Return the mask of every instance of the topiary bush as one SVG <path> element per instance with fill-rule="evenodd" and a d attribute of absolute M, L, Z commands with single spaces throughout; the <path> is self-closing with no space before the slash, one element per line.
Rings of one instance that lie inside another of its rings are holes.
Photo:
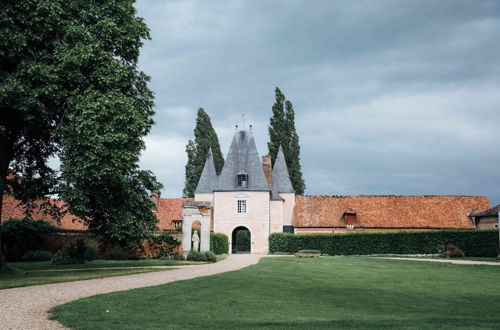
<path fill-rule="evenodd" d="M 274 233 L 269 236 L 269 243 L 270 253 L 282 252 L 295 253 L 304 249 L 316 249 L 327 255 L 361 255 L 384 254 L 435 254 L 440 247 L 452 244 L 459 246 L 466 256 L 481 257 L 492 257 L 496 256 L 498 241 L 498 232 L 494 230 L 475 231 L 461 230 L 435 230 L 437 231 L 370 233 L 363 232 L 344 234 L 328 234 L 306 235 L 283 233 Z"/>
<path fill-rule="evenodd" d="M 228 236 L 224 234 L 220 233 L 211 233 L 210 236 L 210 251 L 214 252 L 217 255 L 223 254 L 227 254 L 229 249 Z"/>
<path fill-rule="evenodd" d="M 21 261 L 26 261 L 24 262 L 31 261 L 48 261 L 52 259 L 53 255 L 53 254 L 47 251 L 43 250 L 37 250 L 33 251 L 29 251 L 24 254 L 21 258 Z"/>
<path fill-rule="evenodd" d="M 62 248 L 58 251 L 54 255 L 50 263 L 62 265 L 67 264 L 80 264 L 85 263 L 86 246 L 84 240 L 80 239 Z"/>
<path fill-rule="evenodd" d="M 45 250 L 47 247 L 48 235 L 56 230 L 49 222 L 41 220 L 24 219 L 22 220 L 12 218 L 2 223 L 0 227 L 0 233 L 2 236 L 2 243 L 7 261 L 19 261 L 28 251 Z"/>

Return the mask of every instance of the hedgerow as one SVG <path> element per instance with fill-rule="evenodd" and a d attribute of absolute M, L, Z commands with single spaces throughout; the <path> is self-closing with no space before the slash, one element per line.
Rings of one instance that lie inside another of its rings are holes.
<path fill-rule="evenodd" d="M 228 252 L 228 236 L 224 234 L 220 233 L 211 233 L 210 236 L 210 251 L 211 251 L 218 255 L 221 254 L 227 254 Z"/>
<path fill-rule="evenodd" d="M 483 257 L 493 257 L 497 255 L 498 245 L 498 231 L 494 230 L 475 231 L 457 230 L 435 231 L 404 232 L 374 233 L 322 234 L 309 235 L 282 233 L 274 233 L 269 236 L 270 253 L 283 252 L 294 253 L 304 249 L 316 249 L 327 255 L 361 255 L 384 254 L 437 254 L 439 249 L 448 244 L 453 244 L 462 249 L 466 256 Z"/>

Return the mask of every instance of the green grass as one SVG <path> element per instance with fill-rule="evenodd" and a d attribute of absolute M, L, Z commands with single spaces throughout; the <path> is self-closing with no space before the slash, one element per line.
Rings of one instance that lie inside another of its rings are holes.
<path fill-rule="evenodd" d="M 258 264 L 239 271 L 158 286 L 89 297 L 57 307 L 53 311 L 53 318 L 72 328 L 81 329 L 150 329 L 173 328 L 300 328 L 356 328 L 360 329 L 391 328 L 398 329 L 405 328 L 418 329 L 495 328 L 500 322 L 500 267 L 444 264 L 368 258 L 335 257 L 314 259 L 290 258 L 265 258 Z"/>
<path fill-rule="evenodd" d="M 200 262 L 180 261 L 169 259 L 146 259 L 144 260 L 96 260 L 82 264 L 62 265 L 54 265 L 49 262 L 51 261 L 31 262 L 16 262 L 8 263 L 9 267 L 26 271 L 35 270 L 46 270 L 69 269 L 101 268 L 124 267 L 138 267 L 161 266 L 177 266 L 195 264 L 200 264 Z"/>
<path fill-rule="evenodd" d="M 52 272 L 48 271 L 39 271 L 17 272 L 15 271 L 7 273 L 0 273 L 0 289 L 46 284 L 64 282 L 83 280 L 115 276 L 135 274 L 156 271 L 165 271 L 165 269 L 159 269 L 146 268 L 142 269 L 135 269 L 119 270 L 115 269 L 105 270 L 64 271 L 56 271 Z"/>

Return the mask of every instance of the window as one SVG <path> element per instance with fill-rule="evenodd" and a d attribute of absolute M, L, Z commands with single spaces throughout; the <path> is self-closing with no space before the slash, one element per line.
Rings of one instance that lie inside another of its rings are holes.
<path fill-rule="evenodd" d="M 245 200 L 237 200 L 237 213 L 240 214 L 246 214 L 247 210 L 247 201 Z"/>
<path fill-rule="evenodd" d="M 243 173 L 239 174 L 237 174 L 237 187 L 239 187 L 246 188 L 248 183 L 248 175 Z"/>

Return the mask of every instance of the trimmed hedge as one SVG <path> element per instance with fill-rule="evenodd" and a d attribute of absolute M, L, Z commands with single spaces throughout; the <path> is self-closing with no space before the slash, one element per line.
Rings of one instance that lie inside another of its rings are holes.
<path fill-rule="evenodd" d="M 229 247 L 228 240 L 228 236 L 224 234 L 220 233 L 211 233 L 210 236 L 210 251 L 211 251 L 218 255 L 223 254 L 227 254 L 228 252 Z"/>
<path fill-rule="evenodd" d="M 320 234 L 312 235 L 281 233 L 274 233 L 269 236 L 270 253 L 283 252 L 294 253 L 304 249 L 316 249 L 327 255 L 361 255 L 384 254 L 438 254 L 438 249 L 449 244 L 453 244 L 462 249 L 466 256 L 481 257 L 497 257 L 498 243 L 498 231 L 494 230 L 469 231 L 461 230 L 444 230 L 438 231 L 367 233 L 368 232 L 341 234 Z"/>

